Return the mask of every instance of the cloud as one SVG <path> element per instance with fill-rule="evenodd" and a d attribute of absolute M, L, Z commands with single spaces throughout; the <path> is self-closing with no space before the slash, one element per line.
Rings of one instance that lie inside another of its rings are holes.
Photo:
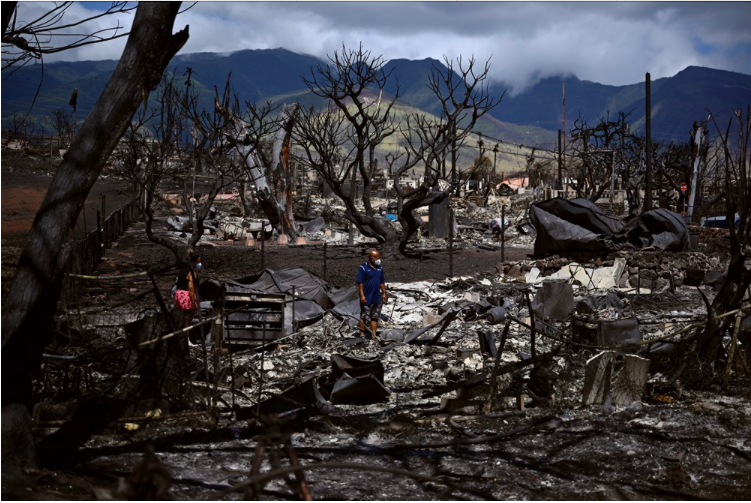
<path fill-rule="evenodd" d="M 190 38 L 181 53 L 204 52 L 224 53 L 242 49 L 283 48 L 324 58 L 345 44 L 350 47 L 362 42 L 365 48 L 388 59 L 403 58 L 414 59 L 471 56 L 483 61 L 492 55 L 491 77 L 508 83 L 510 92 L 515 93 L 547 76 L 572 74 L 581 79 L 612 85 L 624 85 L 643 81 L 647 71 L 653 79 L 671 76 L 691 64 L 751 74 L 751 33 L 747 23 L 751 16 L 751 2 L 463 2 L 199 2 L 178 16 L 174 29 L 190 24 Z M 57 59 L 117 59 L 125 42 L 119 40 L 60 54 Z M 40 11 L 50 4 L 21 2 L 22 9 Z M 81 16 L 88 10 L 75 3 L 68 15 Z M 133 15 L 119 21 L 127 28 Z M 96 22 L 102 26 L 111 21 L 105 18 Z"/>

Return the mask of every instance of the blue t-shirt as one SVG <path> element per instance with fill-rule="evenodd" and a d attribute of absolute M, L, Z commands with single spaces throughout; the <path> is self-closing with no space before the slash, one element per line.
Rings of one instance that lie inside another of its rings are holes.
<path fill-rule="evenodd" d="M 358 271 L 356 279 L 357 285 L 362 284 L 367 306 L 368 305 L 381 304 L 382 297 L 380 285 L 385 284 L 385 276 L 382 267 L 372 268 L 369 261 L 361 265 Z"/>

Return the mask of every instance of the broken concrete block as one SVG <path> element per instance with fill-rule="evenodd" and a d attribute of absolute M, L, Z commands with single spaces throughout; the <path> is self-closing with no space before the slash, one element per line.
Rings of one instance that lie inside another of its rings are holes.
<path fill-rule="evenodd" d="M 608 289 L 616 287 L 618 282 L 626 267 L 626 261 L 622 258 L 616 258 L 614 261 L 614 265 L 610 267 L 600 267 L 594 270 L 592 277 L 592 282 L 595 288 L 604 289 Z"/>
<path fill-rule="evenodd" d="M 547 277 L 550 280 L 564 280 L 568 281 L 573 280 L 577 282 L 586 288 L 593 288 L 593 286 L 589 286 L 591 282 L 590 274 L 592 270 L 588 270 L 583 266 L 575 262 L 569 264 L 564 266 L 557 272 Z"/>
<path fill-rule="evenodd" d="M 520 266 L 518 264 L 514 264 L 508 272 L 506 275 L 517 279 L 522 278 L 526 276 L 522 273 Z"/>
<path fill-rule="evenodd" d="M 599 404 L 603 403 L 610 387 L 610 377 L 612 366 L 616 356 L 616 351 L 604 351 L 589 359 L 586 363 L 584 386 L 582 393 L 582 405 Z"/>
<path fill-rule="evenodd" d="M 540 281 L 540 271 L 538 268 L 534 267 L 525 275 L 525 279 L 527 283 L 532 283 L 530 284 L 536 283 Z"/>
<path fill-rule="evenodd" d="M 659 293 L 663 293 L 669 289 L 670 287 L 670 283 L 667 279 L 663 278 L 658 278 L 655 284 L 655 286 L 653 292 L 655 294 Z"/>
<path fill-rule="evenodd" d="M 471 292 L 467 292 L 463 295 L 462 299 L 466 300 L 470 302 L 475 303 L 480 301 L 480 296 Z"/>
<path fill-rule="evenodd" d="M 615 378 L 612 389 L 612 396 L 613 404 L 617 406 L 627 406 L 634 402 L 640 402 L 648 376 L 650 360 L 634 355 L 626 355 L 624 366 Z"/>

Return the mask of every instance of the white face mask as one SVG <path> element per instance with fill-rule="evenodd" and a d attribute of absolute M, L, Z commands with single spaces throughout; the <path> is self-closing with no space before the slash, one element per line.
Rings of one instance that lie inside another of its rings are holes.
<path fill-rule="evenodd" d="M 195 269 L 196 271 L 200 272 L 202 269 L 202 263 L 200 262 L 196 264 Z"/>
<path fill-rule="evenodd" d="M 375 265 L 380 267 L 381 265 L 381 260 L 380 258 L 376 260 L 375 261 Z"/>

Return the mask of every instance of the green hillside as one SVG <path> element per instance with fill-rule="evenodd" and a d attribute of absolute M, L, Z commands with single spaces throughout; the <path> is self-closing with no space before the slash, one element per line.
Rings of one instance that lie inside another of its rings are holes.
<path fill-rule="evenodd" d="M 611 87 L 570 76 L 545 78 L 518 95 L 503 94 L 509 87 L 502 82 L 490 82 L 489 90 L 492 96 L 504 96 L 500 104 L 477 124 L 476 130 L 491 138 L 488 144 L 497 140 L 552 149 L 556 146 L 557 131 L 563 127 L 563 82 L 566 86 L 566 116 L 569 129 L 580 116 L 592 124 L 607 116 L 616 117 L 619 112 L 630 112 L 630 124 L 638 132 L 643 132 L 645 121 L 645 83 Z M 227 55 L 200 53 L 177 56 L 168 67 L 181 79 L 189 67 L 192 71 L 192 81 L 201 94 L 201 106 L 212 108 L 215 87 L 222 91 L 229 72 L 234 90 L 241 101 L 287 103 L 298 101 L 304 107 L 324 105 L 323 101 L 309 93 L 301 78 L 323 61 L 315 57 L 294 53 L 284 49 L 244 50 Z M 684 140 L 694 121 L 707 118 L 707 107 L 722 121 L 726 121 L 733 109 L 751 103 L 751 76 L 706 68 L 689 67 L 672 77 L 652 80 L 653 138 L 659 140 Z M 67 107 L 73 89 L 78 88 L 77 120 L 81 122 L 91 110 L 116 65 L 116 61 L 53 62 L 45 65 L 42 86 L 30 119 L 39 123 L 56 108 Z M 399 89 L 399 104 L 438 114 L 441 105 L 427 87 L 428 79 L 435 66 L 441 67 L 442 63 L 432 59 L 416 61 L 398 59 L 387 62 L 383 69 L 392 75 L 384 91 L 391 96 Z M 24 113 L 28 111 L 40 81 L 40 65 L 34 65 L 21 69 L 2 83 L 2 119 L 5 126 L 13 113 Z"/>

